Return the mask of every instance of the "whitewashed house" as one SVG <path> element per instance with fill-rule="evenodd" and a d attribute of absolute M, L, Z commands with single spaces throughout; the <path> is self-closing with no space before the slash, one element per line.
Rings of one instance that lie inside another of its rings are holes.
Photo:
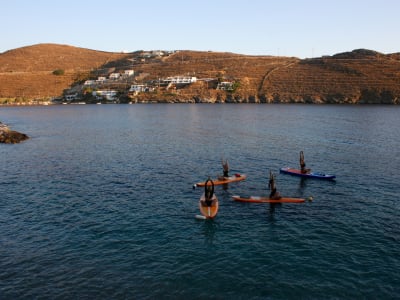
<path fill-rule="evenodd" d="M 184 76 L 176 76 L 172 77 L 168 77 L 164 79 L 163 80 L 164 83 L 170 84 L 189 84 L 194 83 L 198 80 L 197 79 L 196 77 Z"/>
<path fill-rule="evenodd" d="M 98 83 L 102 83 L 106 81 L 107 80 L 106 77 L 97 77 L 99 78 L 95 81 Z"/>
<path fill-rule="evenodd" d="M 216 90 L 217 89 L 218 90 L 225 90 L 229 91 L 233 90 L 233 82 L 222 82 L 218 83 Z"/>
<path fill-rule="evenodd" d="M 153 52 L 152 50 L 152 55 L 156 57 L 159 57 L 164 56 L 164 52 L 160 50 L 154 50 Z"/>
<path fill-rule="evenodd" d="M 118 80 L 120 78 L 121 74 L 119 73 L 112 73 L 109 75 L 109 79 L 112 80 Z"/>
<path fill-rule="evenodd" d="M 124 70 L 124 74 L 122 74 L 126 77 L 133 76 L 134 74 L 134 70 Z"/>
<path fill-rule="evenodd" d="M 136 85 L 131 85 L 130 89 L 129 90 L 130 93 L 135 93 L 144 92 L 146 89 L 146 85 L 140 84 L 134 84 Z"/>
<path fill-rule="evenodd" d="M 92 95 L 98 99 L 104 99 L 108 101 L 112 101 L 116 100 L 117 92 L 118 91 L 112 90 L 97 90 L 99 91 L 94 91 L 93 90 Z"/>
<path fill-rule="evenodd" d="M 90 86 L 96 84 L 96 81 L 94 80 L 86 80 L 84 83 L 85 86 Z"/>

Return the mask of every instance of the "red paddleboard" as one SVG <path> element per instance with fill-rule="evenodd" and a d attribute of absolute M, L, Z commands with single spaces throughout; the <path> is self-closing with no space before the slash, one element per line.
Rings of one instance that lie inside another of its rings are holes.
<path fill-rule="evenodd" d="M 221 185 L 240 181 L 245 180 L 247 176 L 244 174 L 235 174 L 235 175 L 227 177 L 220 177 L 217 179 L 212 180 L 215 186 L 216 185 Z M 204 187 L 206 182 L 200 182 L 193 185 L 196 187 Z"/>
<path fill-rule="evenodd" d="M 272 199 L 268 197 L 253 196 L 247 197 L 249 198 L 238 196 L 240 195 L 234 195 L 236 196 L 232 196 L 232 197 L 235 201 L 253 203 L 300 203 L 305 202 L 305 199 L 301 198 L 291 198 L 283 197 L 279 199 Z"/>

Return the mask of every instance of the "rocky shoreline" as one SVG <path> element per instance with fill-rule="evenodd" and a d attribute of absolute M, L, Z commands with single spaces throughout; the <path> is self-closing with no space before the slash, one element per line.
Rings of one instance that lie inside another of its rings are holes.
<path fill-rule="evenodd" d="M 7 125 L 0 122 L 0 143 L 11 144 L 19 143 L 25 140 L 29 139 L 29 138 L 26 134 L 11 130 L 10 129 Z"/>

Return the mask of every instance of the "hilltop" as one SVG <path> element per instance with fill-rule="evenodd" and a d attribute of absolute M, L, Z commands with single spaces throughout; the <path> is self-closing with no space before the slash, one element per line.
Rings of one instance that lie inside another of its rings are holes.
<path fill-rule="evenodd" d="M 0 103 L 26 102 L 35 99 L 59 98 L 67 94 L 73 94 L 89 103 L 99 101 L 93 94 L 96 90 L 115 90 L 120 102 L 225 102 L 278 103 L 377 103 L 400 104 L 400 53 L 384 54 L 372 50 L 360 49 L 334 55 L 308 59 L 301 59 L 293 57 L 253 56 L 232 53 L 189 51 L 138 51 L 130 53 L 114 53 L 80 48 L 66 45 L 50 44 L 39 44 L 6 51 L 0 54 Z M 87 80 L 94 82 L 99 78 L 105 78 L 114 72 L 122 74 L 126 70 L 133 70 L 135 74 L 113 81 L 106 81 L 96 85 L 84 85 Z M 198 79 L 194 83 L 181 85 L 175 84 L 162 85 L 159 80 L 174 76 L 185 76 Z M 146 88 L 141 92 L 128 92 L 132 85 Z"/>
<path fill-rule="evenodd" d="M 99 68 L 110 61 L 114 61 L 127 56 L 120 53 L 112 53 L 79 48 L 71 46 L 54 44 L 39 44 L 7 51 L 0 54 L 0 98 L 19 98 L 21 101 L 36 98 L 40 99 L 48 97 L 54 97 L 61 96 L 66 88 L 67 89 L 83 78 L 87 77 L 92 69 Z M 64 70 L 63 76 L 56 76 L 52 73 L 56 70 Z"/>

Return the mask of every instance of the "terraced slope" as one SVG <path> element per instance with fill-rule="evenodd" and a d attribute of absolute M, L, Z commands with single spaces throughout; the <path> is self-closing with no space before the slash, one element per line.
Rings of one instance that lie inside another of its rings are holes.
<path fill-rule="evenodd" d="M 371 51 L 361 50 L 357 50 L 352 52 L 329 57 L 307 60 L 302 60 L 285 68 L 280 68 L 271 73 L 263 85 L 262 92 L 268 98 L 278 102 L 356 103 L 362 102 L 363 103 L 398 103 L 400 94 L 400 61 L 397 56 L 387 56 Z"/>

